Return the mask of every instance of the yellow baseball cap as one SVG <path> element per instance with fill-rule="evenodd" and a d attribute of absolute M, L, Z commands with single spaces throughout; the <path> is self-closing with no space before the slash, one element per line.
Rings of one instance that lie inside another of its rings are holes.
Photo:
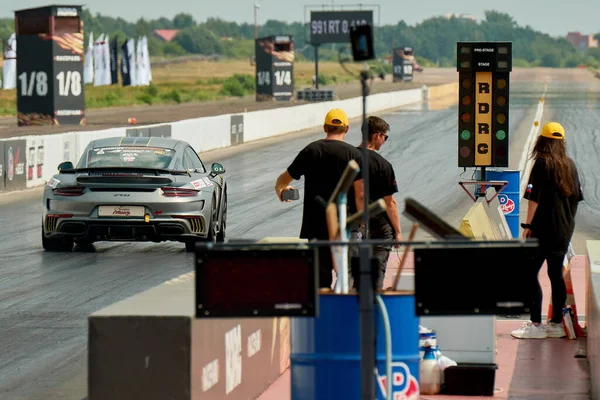
<path fill-rule="evenodd" d="M 328 125 L 337 126 L 349 126 L 348 118 L 346 114 L 343 110 L 339 109 L 331 109 L 327 114 L 325 118 L 324 124 Z"/>
<path fill-rule="evenodd" d="M 562 125 L 556 122 L 549 122 L 543 126 L 540 136 L 546 137 L 547 138 L 563 140 L 565 137 L 565 131 Z"/>

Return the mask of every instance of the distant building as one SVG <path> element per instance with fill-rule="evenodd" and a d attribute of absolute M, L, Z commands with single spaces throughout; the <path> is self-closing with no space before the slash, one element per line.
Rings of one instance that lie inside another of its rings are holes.
<path fill-rule="evenodd" d="M 156 38 L 162 41 L 167 42 L 171 42 L 175 37 L 178 34 L 179 30 L 175 29 L 155 29 L 153 33 Z"/>
<path fill-rule="evenodd" d="M 466 20 L 477 21 L 477 18 L 473 15 L 464 13 L 460 14 L 448 13 L 450 14 L 447 14 L 443 15 L 444 18 L 449 19 L 453 18 L 461 20 Z"/>
<path fill-rule="evenodd" d="M 595 39 L 593 35 L 583 35 L 579 32 L 569 32 L 567 35 L 567 40 L 576 48 L 582 50 L 598 47 L 598 40 Z"/>

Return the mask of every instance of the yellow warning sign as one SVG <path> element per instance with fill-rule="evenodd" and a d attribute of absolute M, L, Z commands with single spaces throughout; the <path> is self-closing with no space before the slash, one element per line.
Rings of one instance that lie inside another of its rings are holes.
<path fill-rule="evenodd" d="M 492 128 L 492 72 L 476 72 L 475 77 L 476 84 L 475 89 L 475 133 L 475 166 L 490 166 L 492 163 L 492 136 L 491 132 Z"/>

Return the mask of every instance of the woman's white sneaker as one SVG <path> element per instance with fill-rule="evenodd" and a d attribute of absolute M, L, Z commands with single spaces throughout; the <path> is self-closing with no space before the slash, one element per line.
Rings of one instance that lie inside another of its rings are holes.
<path fill-rule="evenodd" d="M 548 337 L 547 332 L 544 326 L 540 324 L 539 326 L 534 325 L 531 321 L 528 321 L 520 328 L 511 332 L 511 335 L 516 338 L 523 339 L 544 339 Z"/>
<path fill-rule="evenodd" d="M 545 328 L 547 335 L 548 338 L 561 338 L 566 337 L 566 332 L 565 334 L 564 326 L 562 322 L 560 323 L 548 322 L 548 323 Z"/>

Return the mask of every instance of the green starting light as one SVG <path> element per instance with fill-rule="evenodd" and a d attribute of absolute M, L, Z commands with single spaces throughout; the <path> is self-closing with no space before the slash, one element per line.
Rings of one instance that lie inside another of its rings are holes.
<path fill-rule="evenodd" d="M 469 130 L 463 130 L 460 135 L 460 138 L 463 140 L 468 140 L 470 138 L 471 134 Z"/>
<path fill-rule="evenodd" d="M 503 130 L 499 130 L 496 134 L 497 139 L 500 140 L 504 140 L 506 137 L 506 132 Z"/>

